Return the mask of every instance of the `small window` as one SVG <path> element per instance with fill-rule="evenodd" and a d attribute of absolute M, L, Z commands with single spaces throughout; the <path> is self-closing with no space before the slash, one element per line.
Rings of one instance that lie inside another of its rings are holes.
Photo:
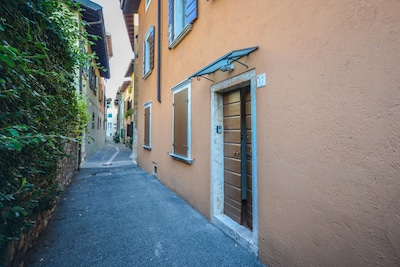
<path fill-rule="evenodd" d="M 93 111 L 92 116 L 92 129 L 96 128 L 95 127 L 95 115 Z"/>
<path fill-rule="evenodd" d="M 108 129 L 112 129 L 112 123 L 107 123 L 107 127 Z"/>
<path fill-rule="evenodd" d="M 108 113 L 108 118 L 112 118 L 112 113 Z"/>
<path fill-rule="evenodd" d="M 191 110 L 190 101 L 191 87 L 190 80 L 188 80 L 172 88 L 173 94 L 173 123 L 172 130 L 173 128 L 172 153 L 169 154 L 174 158 L 185 162 L 191 164 L 193 160 L 190 159 L 191 155 Z"/>
<path fill-rule="evenodd" d="M 154 26 L 151 26 L 145 36 L 143 47 L 143 78 L 145 79 L 151 72 L 154 67 Z"/>
<path fill-rule="evenodd" d="M 188 33 L 192 28 L 192 24 L 197 18 L 197 0 L 169 0 L 169 20 L 168 27 L 169 47 L 174 48 Z"/>
<path fill-rule="evenodd" d="M 89 71 L 89 85 L 91 89 L 95 95 L 97 94 L 98 82 L 97 77 L 95 72 L 95 68 L 91 65 L 90 64 Z"/>
<path fill-rule="evenodd" d="M 146 102 L 148 103 L 144 104 L 144 141 L 143 148 L 150 150 L 151 150 L 151 142 L 152 120 L 152 116 L 151 118 L 152 112 L 152 103 L 150 102 Z"/>
<path fill-rule="evenodd" d="M 145 7 L 146 12 L 147 11 L 149 6 L 151 2 L 151 0 L 146 0 L 145 3 L 146 1 Z"/>

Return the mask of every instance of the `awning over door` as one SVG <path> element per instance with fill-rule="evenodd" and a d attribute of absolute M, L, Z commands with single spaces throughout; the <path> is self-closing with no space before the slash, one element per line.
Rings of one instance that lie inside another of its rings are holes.
<path fill-rule="evenodd" d="M 238 61 L 241 57 L 247 56 L 254 51 L 258 49 L 258 45 L 254 47 L 246 48 L 232 51 L 221 57 L 195 73 L 190 76 L 189 75 L 189 79 L 196 77 L 200 77 L 207 74 L 207 75 L 215 72 L 218 70 L 227 66 L 230 66 L 233 62 L 237 62 L 243 65 L 245 65 L 244 64 Z"/>

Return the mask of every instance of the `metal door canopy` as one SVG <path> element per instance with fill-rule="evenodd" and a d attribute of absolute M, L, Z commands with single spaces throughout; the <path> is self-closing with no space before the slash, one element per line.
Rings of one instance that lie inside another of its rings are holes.
<path fill-rule="evenodd" d="M 230 52 L 218 59 L 208 65 L 190 76 L 189 76 L 188 80 L 189 79 L 196 77 L 201 77 L 206 78 L 202 76 L 204 75 L 208 75 L 217 71 L 217 70 L 221 70 L 224 71 L 230 67 L 226 68 L 224 67 L 230 66 L 233 62 L 237 62 L 244 66 L 249 67 L 248 66 L 240 62 L 239 59 L 245 56 L 247 56 L 251 53 L 259 48 L 260 47 L 256 46 L 254 47 L 247 48 L 236 50 L 234 50 Z"/>

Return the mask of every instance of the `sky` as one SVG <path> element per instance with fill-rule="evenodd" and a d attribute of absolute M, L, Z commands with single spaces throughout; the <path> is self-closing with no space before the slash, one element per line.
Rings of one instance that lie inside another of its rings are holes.
<path fill-rule="evenodd" d="M 111 76 L 106 85 L 106 97 L 114 99 L 117 91 L 124 81 L 130 79 L 124 77 L 130 63 L 134 55 L 132 51 L 122 12 L 120 5 L 119 0 L 91 0 L 94 2 L 102 6 L 105 23 L 106 32 L 111 33 L 112 46 L 113 50 L 113 57 L 109 60 Z"/>

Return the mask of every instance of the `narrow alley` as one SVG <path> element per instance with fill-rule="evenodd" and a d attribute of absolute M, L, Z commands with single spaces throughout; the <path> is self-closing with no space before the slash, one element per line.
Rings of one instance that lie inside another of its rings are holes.
<path fill-rule="evenodd" d="M 189 266 L 263 266 L 255 257 L 214 226 L 210 222 L 162 184 L 154 177 L 132 163 L 129 157 L 131 151 L 122 144 L 109 144 L 95 154 L 84 164 L 72 183 L 62 195 L 55 212 L 47 228 L 41 235 L 29 254 L 24 266 Z"/>

